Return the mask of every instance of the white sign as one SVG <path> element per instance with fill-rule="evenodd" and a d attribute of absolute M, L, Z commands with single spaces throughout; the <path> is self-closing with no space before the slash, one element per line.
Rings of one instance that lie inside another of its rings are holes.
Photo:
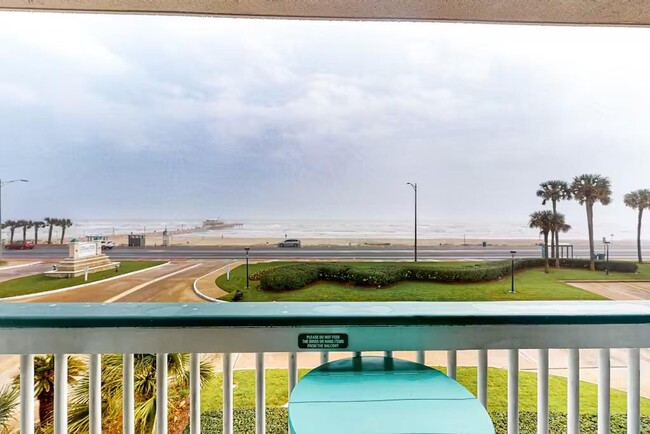
<path fill-rule="evenodd" d="M 101 251 L 98 243 L 94 242 L 81 242 L 76 244 L 74 254 L 74 258 L 82 258 L 100 255 Z"/>
<path fill-rule="evenodd" d="M 226 268 L 227 279 L 229 282 L 230 278 L 230 265 L 227 265 Z"/>

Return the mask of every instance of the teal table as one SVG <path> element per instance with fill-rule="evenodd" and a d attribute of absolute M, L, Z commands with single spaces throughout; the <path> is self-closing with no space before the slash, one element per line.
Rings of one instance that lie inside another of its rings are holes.
<path fill-rule="evenodd" d="M 309 372 L 296 386 L 290 397 L 289 408 L 289 426 L 292 434 L 320 434 L 345 433 L 356 434 L 397 433 L 494 434 L 494 428 L 487 412 L 477 399 L 459 383 L 436 370 L 420 364 L 398 359 L 379 357 L 355 357 L 325 364 Z"/>

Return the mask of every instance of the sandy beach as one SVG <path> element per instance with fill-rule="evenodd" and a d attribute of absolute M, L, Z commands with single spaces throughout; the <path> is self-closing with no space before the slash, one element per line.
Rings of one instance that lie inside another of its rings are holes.
<path fill-rule="evenodd" d="M 170 245 L 177 246 L 181 245 L 196 246 L 234 246 L 238 247 L 249 246 L 273 246 L 280 242 L 283 238 L 259 237 L 236 237 L 225 234 L 221 237 L 212 235 L 203 237 L 200 233 L 189 233 L 171 233 L 170 238 Z M 485 241 L 487 247 L 532 247 L 541 245 L 540 239 L 464 239 L 453 238 L 449 239 L 418 239 L 418 247 L 454 247 L 469 246 L 482 247 Z M 300 238 L 302 246 L 332 246 L 381 247 L 390 246 L 413 247 L 413 239 L 393 238 Z M 146 234 L 146 246 L 162 246 L 163 238 L 160 232 Z M 116 235 L 108 237 L 118 245 L 128 245 L 128 235 Z M 561 244 L 567 243 L 572 244 L 576 247 L 588 247 L 588 240 L 561 240 Z M 634 245 L 634 241 L 620 240 L 616 245 L 629 247 Z M 601 248 L 600 244 L 596 243 L 596 249 Z"/>

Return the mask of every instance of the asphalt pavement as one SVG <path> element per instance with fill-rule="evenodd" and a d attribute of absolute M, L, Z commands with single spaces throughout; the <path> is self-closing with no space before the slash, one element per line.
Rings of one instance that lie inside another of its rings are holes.
<path fill-rule="evenodd" d="M 250 258 L 255 260 L 326 259 L 371 260 L 411 260 L 413 256 L 413 248 L 393 246 L 335 247 L 318 247 L 282 248 L 271 246 L 251 247 Z M 150 247 L 140 248 L 118 247 L 105 252 L 113 259 L 192 259 L 196 260 L 213 259 L 233 260 L 246 258 L 243 247 L 193 246 L 173 246 L 171 247 Z M 508 246 L 491 246 L 486 247 L 474 246 L 461 247 L 457 246 L 423 247 L 418 249 L 418 260 L 491 260 L 512 258 L 510 252 L 513 248 Z M 65 258 L 68 254 L 68 246 L 42 246 L 32 250 L 18 251 L 4 251 L 5 259 L 30 259 L 37 260 Z M 634 247 L 621 246 L 620 248 L 611 248 L 610 259 L 635 259 L 637 253 Z M 516 247 L 518 258 L 539 258 L 541 254 L 540 246 Z M 585 258 L 589 256 L 588 249 L 575 247 L 574 258 Z M 645 256 L 650 255 L 650 250 L 644 250 Z"/>

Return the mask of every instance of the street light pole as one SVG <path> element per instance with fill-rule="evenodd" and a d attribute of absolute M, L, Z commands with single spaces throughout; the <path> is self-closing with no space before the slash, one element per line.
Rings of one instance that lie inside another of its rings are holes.
<path fill-rule="evenodd" d="M 415 201 L 414 202 L 414 262 L 417 262 L 417 183 L 406 182 L 409 185 L 413 188 L 414 192 Z"/>
<path fill-rule="evenodd" d="M 514 272 L 514 266 L 515 256 L 517 252 L 515 251 L 510 251 L 511 255 L 512 255 L 511 268 L 511 288 L 510 293 L 515 293 L 515 289 Z"/>
<path fill-rule="evenodd" d="M 606 242 L 605 243 L 605 251 L 606 249 L 605 257 L 606 261 L 605 268 L 605 274 L 608 275 L 609 275 L 609 253 L 610 243 L 612 243 L 608 241 Z"/>
<path fill-rule="evenodd" d="M 24 179 L 17 179 L 6 181 L 3 182 L 0 178 L 0 262 L 2 259 L 3 250 L 4 246 L 2 242 L 2 212 L 1 214 L 2 206 L 2 187 L 8 184 L 16 182 L 28 182 L 28 180 Z"/>
<path fill-rule="evenodd" d="M 245 249 L 246 259 L 246 289 L 249 289 L 249 255 L 250 247 L 246 247 Z"/>

